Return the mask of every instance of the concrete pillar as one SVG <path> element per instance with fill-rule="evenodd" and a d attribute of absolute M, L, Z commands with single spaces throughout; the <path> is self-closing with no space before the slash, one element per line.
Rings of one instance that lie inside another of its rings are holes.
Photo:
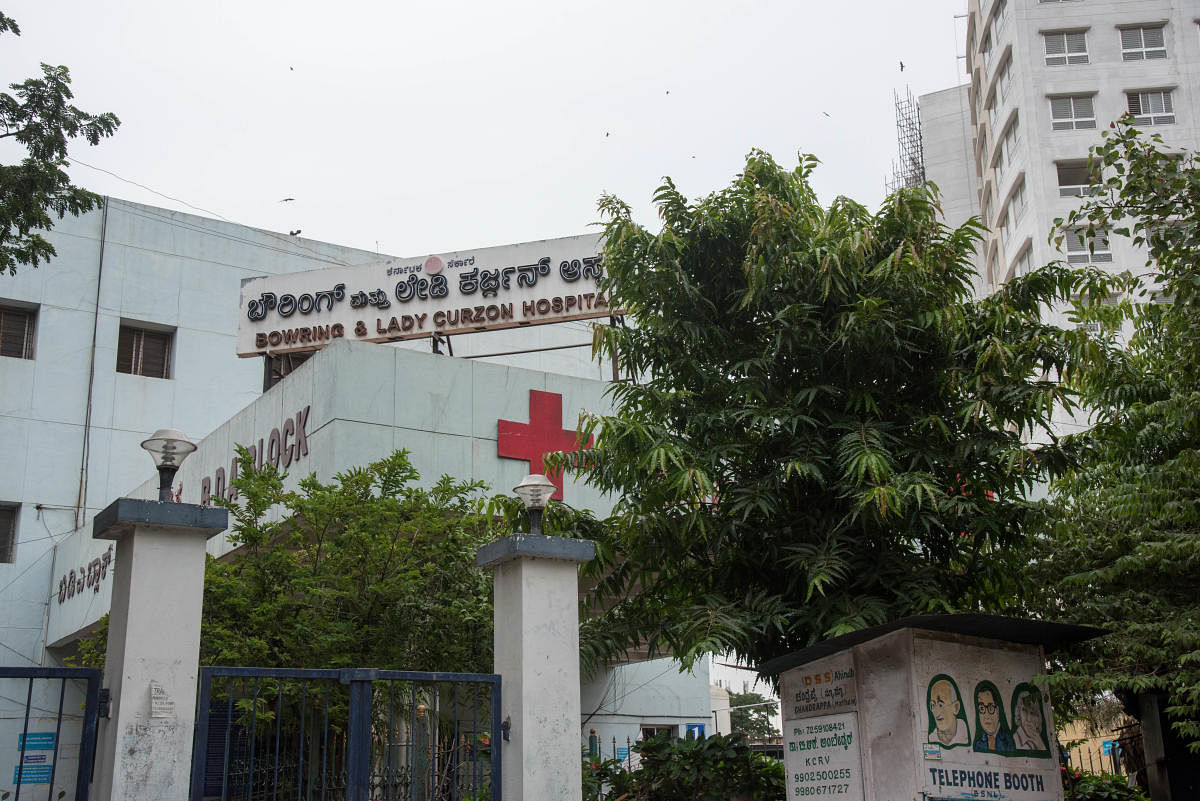
<path fill-rule="evenodd" d="M 546 536 L 514 535 L 479 549 L 477 565 L 494 570 L 495 672 L 501 675 L 502 713 L 510 724 L 510 740 L 502 745 L 503 798 L 507 801 L 532 801 L 542 799 L 577 801 L 581 799 L 579 646 L 578 641 L 578 565 L 594 558 L 593 542 Z"/>
<path fill-rule="evenodd" d="M 155 801 L 188 797 L 198 666 L 206 540 L 228 527 L 228 511 L 194 505 L 120 498 L 96 516 L 93 526 L 93 538 L 117 540 L 104 683 L 111 693 L 110 718 L 100 721 L 94 798 L 104 801 Z"/>

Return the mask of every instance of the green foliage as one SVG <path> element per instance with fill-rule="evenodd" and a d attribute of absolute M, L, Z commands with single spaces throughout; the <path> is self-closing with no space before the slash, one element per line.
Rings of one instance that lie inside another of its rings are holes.
<path fill-rule="evenodd" d="M 785 776 L 783 763 L 752 751 L 740 733 L 692 739 L 679 739 L 664 734 L 640 742 L 632 747 L 641 756 L 638 769 L 626 773 L 613 766 L 605 777 L 610 789 L 606 798 L 616 801 L 627 799 L 642 801 L 729 801 L 733 799 L 749 801 L 782 801 L 785 797 Z"/>
<path fill-rule="evenodd" d="M 201 652 L 202 664 L 321 668 L 366 667 L 435 671 L 491 672 L 492 612 L 490 577 L 475 567 L 475 550 L 492 537 L 479 485 L 444 477 L 428 490 L 413 485 L 420 478 L 403 451 L 365 467 L 347 470 L 326 484 L 309 475 L 294 492 L 284 489 L 281 473 L 268 465 L 258 472 L 244 448 L 239 448 L 239 476 L 232 482 L 238 497 L 232 502 L 220 502 L 231 510 L 231 542 L 238 547 L 232 558 L 207 561 Z"/>
<path fill-rule="evenodd" d="M 75 653 L 64 660 L 66 665 L 73 667 L 89 667 L 103 670 L 105 666 L 106 653 L 109 625 L 109 614 L 105 613 L 98 621 L 90 633 L 77 641 Z"/>
<path fill-rule="evenodd" d="M 15 274 L 19 264 L 35 266 L 55 255 L 54 247 L 36 230 L 49 230 L 54 224 L 52 213 L 60 219 L 66 214 L 78 215 L 98 207 L 102 201 L 101 196 L 72 185 L 66 171 L 69 140 L 81 138 L 93 146 L 114 133 L 121 122 L 113 113 L 89 114 L 71 104 L 70 76 L 67 67 L 42 64 L 42 76 L 9 85 L 14 94 L 0 93 L 0 139 L 11 138 L 25 148 L 27 155 L 19 164 L 0 164 L 0 270 Z M 0 32 L 21 33 L 15 21 L 0 13 Z"/>
<path fill-rule="evenodd" d="M 623 201 L 604 197 L 606 290 L 637 324 L 598 330 L 595 348 L 617 360 L 634 379 L 613 387 L 614 414 L 586 418 L 584 435 L 596 434 L 596 449 L 556 460 L 576 463 L 579 477 L 619 498 L 591 572 L 600 580 L 595 609 L 604 610 L 602 623 L 585 630 L 585 648 L 601 659 L 640 643 L 690 662 L 704 652 L 735 651 L 756 664 L 826 638 L 912 613 L 993 609 L 1014 595 L 1020 570 L 1013 546 L 1024 539 L 1029 508 L 1022 497 L 1056 455 L 1053 449 L 1025 446 L 1045 430 L 1054 404 L 1071 406 L 1071 390 L 1043 377 L 1065 368 L 1072 342 L 1039 319 L 1041 305 L 1069 296 L 1071 272 L 1055 265 L 1021 278 L 990 298 L 972 303 L 970 255 L 980 236 L 976 220 L 952 231 L 941 223 L 935 189 L 904 190 L 890 197 L 876 214 L 843 197 L 823 209 L 808 181 L 816 159 L 804 156 L 794 171 L 755 151 L 731 186 L 690 204 L 669 181 L 655 194 L 663 226 L 656 234 L 637 225 Z"/>
<path fill-rule="evenodd" d="M 591 754 L 583 748 L 581 771 L 583 795 L 583 801 L 605 801 L 605 799 L 615 799 L 629 792 L 631 780 L 629 774 L 623 767 L 625 761 L 615 758 L 605 760 Z"/>
<path fill-rule="evenodd" d="M 1148 797 L 1138 787 L 1129 785 L 1123 776 L 1085 774 L 1076 772 L 1066 775 L 1064 781 L 1064 801 L 1149 801 Z"/>
<path fill-rule="evenodd" d="M 1123 693 L 1166 692 L 1168 715 L 1177 734 L 1194 751 L 1200 751 L 1200 602 L 1195 579 L 1200 567 L 1200 403 L 1200 168 L 1195 154 L 1167 152 L 1158 137 L 1144 137 L 1125 121 L 1106 133 L 1090 159 L 1103 178 L 1100 190 L 1058 226 L 1111 232 L 1147 246 L 1150 258 L 1140 275 L 1126 277 L 1122 293 L 1104 304 L 1080 300 L 1074 311 L 1076 319 L 1099 324 L 1094 346 L 1100 355 L 1073 376 L 1084 403 L 1094 410 L 1094 427 L 1064 443 L 1077 457 L 1078 466 L 1057 479 L 1046 513 L 1048 534 L 1034 560 L 1033 580 L 1054 590 L 1029 598 L 1035 611 L 1050 617 L 1105 627 L 1109 633 L 1064 655 L 1054 687 L 1061 700 L 1113 690 Z"/>
<path fill-rule="evenodd" d="M 730 724 L 732 731 L 741 733 L 750 739 L 763 739 L 777 736 L 781 733 L 773 726 L 772 716 L 778 712 L 779 707 L 778 702 L 772 701 L 759 693 L 751 692 L 738 693 L 730 691 Z"/>

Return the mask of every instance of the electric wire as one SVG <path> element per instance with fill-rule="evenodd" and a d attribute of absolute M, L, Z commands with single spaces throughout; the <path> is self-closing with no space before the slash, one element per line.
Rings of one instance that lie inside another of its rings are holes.
<path fill-rule="evenodd" d="M 231 224 L 240 225 L 231 219 L 209 209 L 197 206 L 179 198 L 171 196 L 138 182 L 124 177 L 110 170 L 93 165 L 73 157 L 68 157 L 71 162 L 106 174 L 121 181 L 145 190 L 165 199 L 185 206 Z M 268 236 L 279 240 L 292 248 L 297 248 L 306 251 L 318 260 L 345 266 L 352 266 L 348 263 L 325 255 L 293 238 L 262 229 L 256 229 Z M 161 215 L 155 215 L 175 225 L 215 236 L 269 249 L 274 249 L 294 255 L 302 255 L 292 250 L 272 247 L 263 244 L 226 235 L 198 226 L 190 226 Z M 112 198 L 120 203 L 121 199 Z"/>

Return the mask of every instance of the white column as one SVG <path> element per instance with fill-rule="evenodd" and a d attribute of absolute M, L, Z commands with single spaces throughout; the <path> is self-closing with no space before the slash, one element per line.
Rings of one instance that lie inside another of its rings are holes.
<path fill-rule="evenodd" d="M 594 558 L 593 542 L 546 536 L 515 535 L 480 548 L 476 564 L 494 569 L 495 672 L 501 675 L 502 714 L 510 724 L 510 740 L 502 745 L 503 797 L 508 801 L 530 801 L 546 799 L 577 801 L 581 800 L 579 643 L 578 638 L 578 565 Z"/>
<path fill-rule="evenodd" d="M 117 540 L 104 683 L 111 693 L 110 718 L 100 721 L 94 798 L 104 801 L 156 801 L 188 798 L 198 667 L 206 539 L 227 528 L 228 512 L 223 509 L 122 498 L 112 504 L 94 518 L 93 537 Z"/>

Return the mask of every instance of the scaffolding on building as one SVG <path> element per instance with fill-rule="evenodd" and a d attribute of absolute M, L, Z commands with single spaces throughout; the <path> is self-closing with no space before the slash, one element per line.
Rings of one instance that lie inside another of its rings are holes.
<path fill-rule="evenodd" d="M 893 162 L 893 173 L 891 179 L 885 182 L 889 194 L 901 188 L 913 188 L 925 184 L 926 176 L 919 106 L 910 89 L 906 88 L 906 95 L 902 97 L 898 92 L 894 92 L 899 162 Z"/>

